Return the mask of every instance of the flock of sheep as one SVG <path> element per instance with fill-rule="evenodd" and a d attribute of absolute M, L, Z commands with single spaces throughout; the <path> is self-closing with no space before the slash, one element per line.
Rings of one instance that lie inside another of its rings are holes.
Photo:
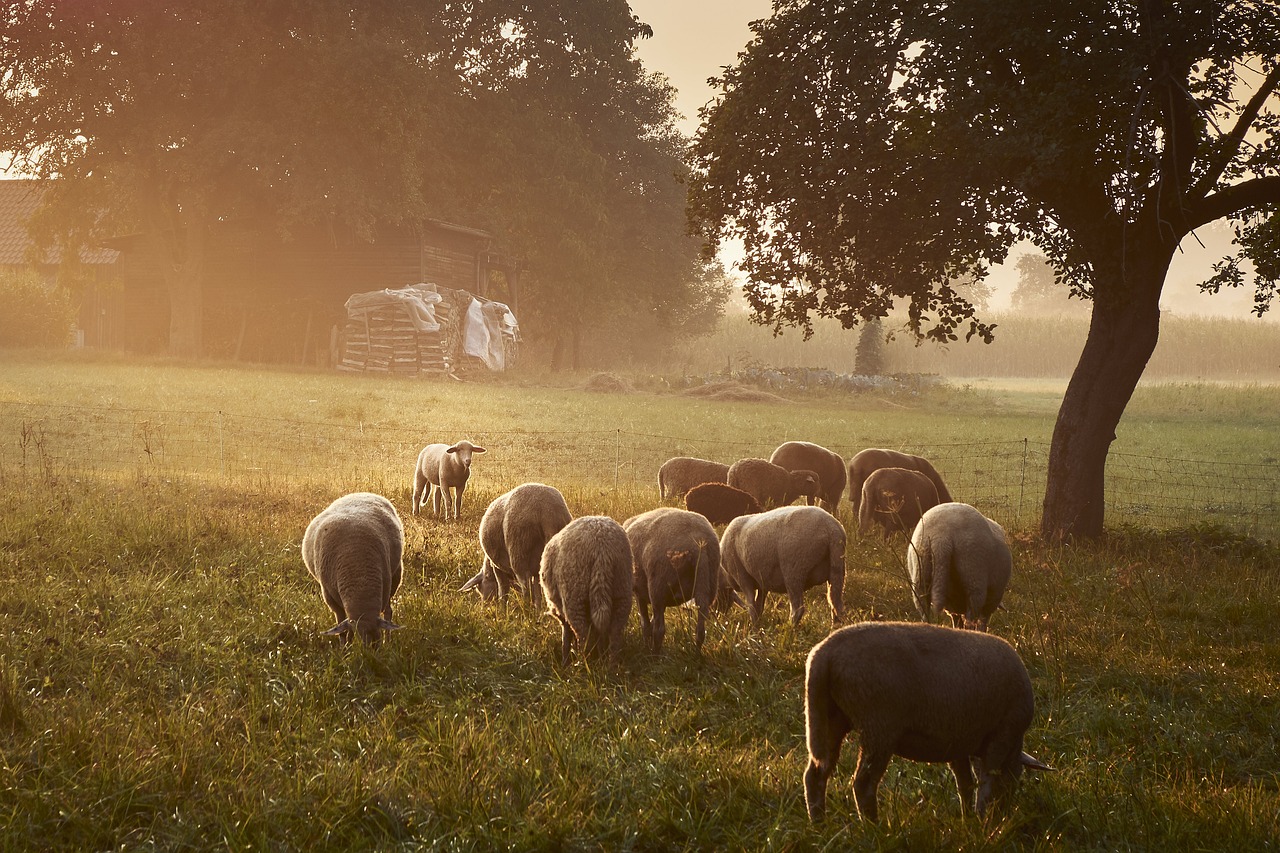
<path fill-rule="evenodd" d="M 803 778 L 809 815 L 815 822 L 825 814 L 825 790 L 846 736 L 856 735 L 859 752 L 854 778 L 855 801 L 862 818 L 876 820 L 876 790 L 893 754 L 917 761 L 948 763 L 955 776 L 963 809 L 975 806 L 979 814 L 1015 785 L 1024 768 L 1049 769 L 1021 749 L 1035 707 L 1030 678 L 1015 649 L 985 631 L 1009 581 L 1013 561 L 1002 528 L 970 505 L 955 502 L 938 472 L 925 458 L 882 449 L 865 449 L 850 460 L 811 442 L 788 441 L 768 459 L 744 459 L 729 465 L 686 457 L 671 458 L 658 471 L 660 497 L 685 500 L 685 509 L 664 505 L 619 522 L 604 515 L 573 518 L 562 494 L 552 486 L 527 482 L 494 499 L 480 519 L 481 570 L 462 587 L 489 599 L 506 597 L 514 587 L 534 604 L 541 600 L 562 626 L 562 663 L 568 665 L 575 645 L 586 655 L 601 647 L 615 662 L 634 601 L 647 647 L 660 653 L 665 633 L 664 609 L 690 602 L 696 609 L 695 644 L 701 650 L 710 607 L 745 603 L 755 624 L 770 591 L 788 596 L 793 625 L 803 619 L 805 590 L 826 583 L 834 626 L 842 621 L 846 533 L 836 514 L 846 486 L 862 536 L 879 527 L 885 539 L 900 531 L 909 535 L 907 562 L 914 602 L 924 620 L 947 612 L 954 626 L 870 621 L 835 630 L 811 650 L 806 663 L 805 710 L 809 763 Z M 338 622 L 325 633 L 377 645 L 394 624 L 391 601 L 402 579 L 403 526 L 393 504 L 381 495 L 354 492 L 336 500 L 309 523 L 302 542 L 302 557 Z M 462 441 L 423 447 L 415 465 L 412 512 L 418 515 L 430 500 L 433 514 L 458 520 L 474 454 L 486 449 Z"/>

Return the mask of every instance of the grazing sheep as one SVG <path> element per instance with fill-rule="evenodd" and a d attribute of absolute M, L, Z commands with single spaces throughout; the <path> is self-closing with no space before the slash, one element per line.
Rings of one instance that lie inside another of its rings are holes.
<path fill-rule="evenodd" d="M 473 454 L 486 452 L 485 448 L 477 446 L 466 439 L 451 446 L 442 443 L 430 444 L 423 448 L 418 457 L 415 469 L 413 497 L 411 505 L 412 514 L 418 514 L 427 499 L 427 485 L 434 515 L 439 514 L 439 504 L 443 499 L 445 520 L 449 518 L 450 494 L 452 490 L 452 516 L 455 520 L 460 516 L 465 488 L 469 477 Z"/>
<path fill-rule="evenodd" d="M 705 483 L 691 489 L 685 496 L 685 506 L 687 510 L 701 514 L 713 525 L 725 524 L 740 516 L 764 511 L 756 498 L 740 489 L 721 483 Z"/>
<path fill-rule="evenodd" d="M 858 515 L 859 533 L 865 537 L 871 532 L 873 524 L 880 525 L 883 539 L 888 539 L 892 533 L 899 531 L 910 532 L 924 513 L 938 503 L 937 491 L 932 481 L 920 472 L 903 468 L 881 468 L 871 473 L 863 485 Z"/>
<path fill-rule="evenodd" d="M 656 653 L 660 652 L 665 634 L 665 609 L 692 599 L 697 609 L 695 644 L 700 652 L 704 641 L 707 612 L 717 596 L 720 574 L 720 548 L 716 533 L 707 519 L 696 512 L 663 507 L 634 516 L 623 523 L 633 556 L 634 578 L 633 586 L 646 644 Z M 653 608 L 652 623 L 649 612 L 651 603 Z"/>
<path fill-rule="evenodd" d="M 789 471 L 764 459 L 750 458 L 737 461 L 729 468 L 727 484 L 751 494 L 763 507 L 790 505 L 797 497 L 804 496 L 812 498 L 818 495 L 821 487 L 818 475 L 810 470 Z"/>
<path fill-rule="evenodd" d="M 404 538 L 402 523 L 393 505 L 383 496 L 364 492 L 348 494 L 337 499 L 315 517 L 306 528 L 301 548 L 304 564 L 309 572 L 320 584 L 322 596 L 339 622 L 324 634 L 340 636 L 344 642 L 351 642 L 353 632 L 372 648 L 380 644 L 383 632 L 401 627 L 392 623 L 391 599 L 401 583 Z"/>
<path fill-rule="evenodd" d="M 836 768 L 844 736 L 855 734 L 859 751 L 853 785 L 858 812 L 867 821 L 877 820 L 876 791 L 893 754 L 919 762 L 948 762 L 956 779 L 963 811 L 974 805 L 975 773 L 979 816 L 1014 787 L 1024 768 L 1051 770 L 1022 750 L 1023 739 L 1034 713 L 1034 698 L 1030 678 L 1016 651 L 1005 641 L 990 635 L 919 624 L 869 621 L 835 631 L 812 649 L 807 659 L 805 710 L 809 763 L 804 776 L 806 803 L 811 821 L 824 818 L 827 781 Z"/>
<path fill-rule="evenodd" d="M 990 616 L 998 606 L 1011 575 L 1012 556 L 1002 527 L 970 505 L 952 502 L 940 504 L 928 510 L 915 527 L 908 550 L 908 567 L 916 607 L 925 620 L 946 610 L 955 626 L 986 632 Z"/>
<path fill-rule="evenodd" d="M 539 483 L 525 483 L 493 500 L 480 521 L 479 538 L 484 556 L 481 570 L 462 587 L 462 591 L 476 589 L 483 599 L 505 598 L 512 585 L 518 583 L 522 588 L 527 599 L 536 603 L 540 593 L 538 579 L 539 563 L 547 541 L 569 523 L 572 517 L 562 494 L 553 487 Z"/>
<path fill-rule="evenodd" d="M 805 590 L 825 582 L 829 584 L 828 595 L 834 625 L 843 619 L 844 556 L 847 536 L 839 521 L 818 506 L 783 507 L 759 514 L 742 516 L 729 523 L 721 539 L 721 559 L 726 572 L 735 587 L 747 596 L 753 624 L 758 622 L 768 592 L 786 593 L 790 601 L 792 625 L 798 624 L 805 612 L 803 601 Z"/>
<path fill-rule="evenodd" d="M 939 502 L 951 502 L 953 499 L 941 476 L 930 462 L 922 457 L 885 449 L 872 448 L 861 451 L 852 458 L 848 467 L 848 484 L 849 494 L 855 516 L 859 515 L 861 498 L 865 481 L 876 469 L 895 467 L 918 471 L 928 477 L 933 483 L 936 489 Z"/>
<path fill-rule="evenodd" d="M 726 483 L 729 468 L 726 464 L 690 457 L 676 457 L 666 461 L 660 468 L 658 476 L 660 499 L 678 498 L 683 496 L 696 486 L 705 483 Z"/>
<path fill-rule="evenodd" d="M 633 578 L 631 549 L 626 533 L 613 519 L 602 516 L 585 516 L 572 521 L 547 542 L 541 561 L 541 585 L 548 604 L 548 610 L 562 625 L 562 664 L 568 666 L 571 647 L 575 642 L 584 654 L 589 654 L 603 640 L 611 660 L 615 663 L 621 650 L 622 635 L 631 610 Z"/>
<path fill-rule="evenodd" d="M 818 496 L 819 504 L 834 515 L 837 511 L 846 483 L 846 466 L 842 456 L 828 449 L 813 443 L 801 441 L 788 441 L 779 446 L 770 457 L 769 462 L 791 471 L 811 470 L 817 474 L 821 485 L 821 491 Z"/>

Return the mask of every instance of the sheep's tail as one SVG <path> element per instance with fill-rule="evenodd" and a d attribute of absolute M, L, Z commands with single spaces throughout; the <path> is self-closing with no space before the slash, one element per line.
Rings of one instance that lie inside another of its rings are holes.
<path fill-rule="evenodd" d="M 812 650 L 806 663 L 805 700 L 806 739 L 811 762 L 825 767 L 830 758 L 830 669 L 827 656 L 820 645 Z"/>
<path fill-rule="evenodd" d="M 869 534 L 873 527 L 874 508 L 875 501 L 863 491 L 858 509 L 858 525 L 859 533 L 864 536 Z"/>
<path fill-rule="evenodd" d="M 588 597 L 591 623 L 601 639 L 608 637 L 612 618 L 614 592 L 613 579 L 609 558 L 606 554 L 601 553 L 594 556 L 590 573 Z"/>
<path fill-rule="evenodd" d="M 940 613 L 944 603 L 948 600 L 948 585 L 954 569 L 953 562 L 955 556 L 953 538 L 947 531 L 941 531 L 943 535 L 934 535 L 927 537 L 924 556 L 931 562 L 932 575 L 930 587 L 932 604 L 935 613 Z"/>

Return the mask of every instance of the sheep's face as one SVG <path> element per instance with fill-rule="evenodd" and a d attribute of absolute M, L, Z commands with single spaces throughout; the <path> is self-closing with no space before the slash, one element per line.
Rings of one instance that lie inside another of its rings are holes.
<path fill-rule="evenodd" d="M 446 453 L 455 454 L 457 460 L 463 467 L 469 470 L 472 460 L 472 455 L 476 453 L 485 453 L 487 449 L 472 444 L 471 442 L 464 440 L 446 449 Z"/>
<path fill-rule="evenodd" d="M 475 590 L 480 596 L 482 600 L 488 601 L 498 598 L 499 592 L 496 576 L 487 558 L 483 562 L 481 570 L 464 584 L 459 591 Z"/>

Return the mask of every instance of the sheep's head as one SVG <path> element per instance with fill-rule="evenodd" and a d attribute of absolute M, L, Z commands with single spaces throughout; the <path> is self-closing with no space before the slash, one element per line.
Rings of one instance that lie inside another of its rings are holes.
<path fill-rule="evenodd" d="M 480 570 L 461 587 L 459 591 L 475 590 L 485 602 L 498 597 L 499 591 L 495 573 L 489 560 L 485 556 Z"/>
<path fill-rule="evenodd" d="M 802 469 L 790 472 L 788 494 L 790 498 L 789 502 L 800 496 L 811 498 L 817 497 L 821 491 L 821 484 L 819 475 L 812 471 Z"/>
<path fill-rule="evenodd" d="M 447 448 L 446 453 L 455 454 L 457 459 L 465 468 L 469 469 L 472 461 L 472 455 L 478 453 L 485 453 L 486 449 L 482 447 L 474 445 L 469 440 L 463 440 Z"/>
<path fill-rule="evenodd" d="M 354 635 L 358 635 L 364 643 L 373 648 L 378 648 L 383 638 L 383 633 L 397 630 L 403 627 L 393 623 L 380 615 L 375 619 L 366 618 L 354 621 L 349 617 L 321 634 L 328 636 L 339 636 L 344 644 L 351 642 Z"/>

